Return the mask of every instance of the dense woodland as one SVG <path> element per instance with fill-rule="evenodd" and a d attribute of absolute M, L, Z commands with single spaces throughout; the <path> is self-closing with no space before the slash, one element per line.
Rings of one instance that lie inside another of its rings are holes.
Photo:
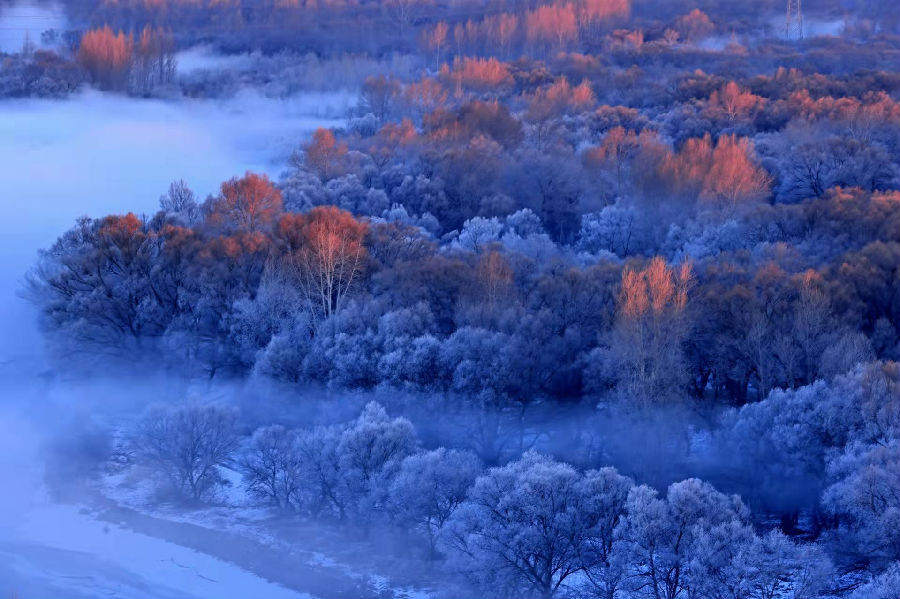
<path fill-rule="evenodd" d="M 40 256 L 27 288 L 58 355 L 135 359 L 207 379 L 252 378 L 295 389 L 378 395 L 356 419 L 314 427 L 264 426 L 252 434 L 231 407 L 197 405 L 148 411 L 128 436 L 129 460 L 187 498 L 209 501 L 221 481 L 216 467 L 239 463 L 251 497 L 338 527 L 416 532 L 425 561 L 439 560 L 448 580 L 486 596 L 710 598 L 843 596 L 896 599 L 900 590 L 900 49 L 897 4 L 882 1 L 826 6 L 807 20 L 844 18 L 841 35 L 784 39 L 782 4 L 595 1 L 538 2 L 104 2 L 97 5 L 70 1 L 67 10 L 88 28 L 58 48 L 1 58 L 0 85 L 7 95 L 63 95 L 87 84 L 137 95 L 218 96 L 250 84 L 282 96 L 304 88 L 304 72 L 329 68 L 359 92 L 359 106 L 345 126 L 301 140 L 280 178 L 238 173 L 205 199 L 178 180 L 162 195 L 158 213 L 83 218 Z M 248 72 L 178 75 L 174 51 L 202 41 L 226 51 L 257 51 Z M 554 415 L 577 411 L 579 432 L 554 428 Z M 182 453 L 200 433 L 205 453 L 186 466 Z M 629 437 L 601 427 L 610 413 L 630 424 Z M 641 459 L 647 442 L 668 465 Z M 424 414 L 443 416 L 448 430 L 438 431 Z M 698 450 L 697 421 L 708 435 Z"/>

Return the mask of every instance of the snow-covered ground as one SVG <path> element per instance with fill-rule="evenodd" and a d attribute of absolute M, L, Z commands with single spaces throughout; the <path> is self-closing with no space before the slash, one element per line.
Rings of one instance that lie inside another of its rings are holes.
<path fill-rule="evenodd" d="M 186 540 L 192 547 L 212 550 L 215 554 L 238 560 L 246 558 L 236 554 L 231 548 L 241 545 L 252 548 L 253 558 L 244 562 L 251 568 L 259 565 L 276 580 L 314 595 L 336 597 L 355 597 L 372 596 L 426 599 L 433 595 L 430 591 L 414 584 L 421 579 L 408 570 L 398 571 L 396 559 L 392 559 L 389 552 L 374 551 L 372 542 L 348 537 L 338 529 L 299 517 L 256 506 L 245 496 L 240 473 L 226 468 L 221 472 L 232 485 L 221 492 L 215 504 L 191 508 L 160 502 L 152 483 L 140 468 L 129 468 L 100 478 L 97 489 L 101 497 L 100 504 L 113 506 L 104 510 L 104 518 L 115 520 L 121 516 L 130 527 L 139 529 L 152 527 L 154 535 L 179 539 L 183 533 L 190 535 Z"/>
<path fill-rule="evenodd" d="M 0 579 L 5 581 L 1 591 L 19 596 L 116 597 L 207 597 L 211 599 L 250 597 L 300 599 L 312 597 L 270 582 L 235 565 L 175 544 L 104 522 L 74 506 L 47 503 L 28 512 L 23 521 L 0 542 Z"/>
<path fill-rule="evenodd" d="M 28 405 L 45 414 L 52 403 L 52 395 L 28 384 L 25 388 L 10 381 L 11 376 L 0 368 L 4 402 L 0 404 L 0 596 L 61 598 L 98 597 L 204 597 L 215 598 L 270 597 L 304 599 L 313 595 L 271 582 L 263 575 L 239 564 L 239 560 L 229 560 L 165 538 L 149 527 L 145 530 L 110 510 L 58 503 L 48 491 L 44 475 L 45 466 L 46 430 L 35 423 Z M 66 418 L 59 410 L 51 410 L 61 421 Z"/>

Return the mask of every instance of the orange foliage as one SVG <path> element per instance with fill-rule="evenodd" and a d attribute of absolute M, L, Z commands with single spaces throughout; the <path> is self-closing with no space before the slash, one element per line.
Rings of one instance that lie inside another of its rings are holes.
<path fill-rule="evenodd" d="M 648 160 L 654 160 L 656 155 L 664 154 L 664 148 L 656 133 L 645 129 L 639 134 L 632 130 L 627 130 L 619 125 L 609 130 L 600 145 L 586 150 L 583 159 L 586 166 L 592 168 L 602 168 L 614 170 L 616 175 L 617 191 L 621 191 L 625 176 L 627 166 L 636 158 L 643 153 Z"/>
<path fill-rule="evenodd" d="M 98 234 L 99 239 L 103 240 L 105 246 L 111 249 L 115 248 L 117 255 L 111 257 L 114 264 L 120 259 L 127 264 L 135 257 L 141 245 L 147 237 L 143 230 L 144 223 L 133 213 L 129 213 L 123 216 L 108 216 L 102 219 Z M 118 264 L 120 268 L 125 264 Z"/>
<path fill-rule="evenodd" d="M 343 167 L 343 159 L 347 153 L 348 149 L 346 144 L 337 142 L 331 129 L 319 128 L 314 132 L 311 142 L 304 148 L 306 165 L 317 174 L 324 181 L 341 174 Z"/>
<path fill-rule="evenodd" d="M 670 267 L 662 257 L 656 256 L 644 270 L 624 269 L 622 277 L 622 287 L 620 295 L 620 314 L 628 320 L 636 320 L 649 316 L 656 318 L 663 316 L 667 313 L 678 313 L 683 312 L 687 304 L 688 291 L 693 284 L 693 271 L 690 262 L 685 262 L 676 270 Z"/>
<path fill-rule="evenodd" d="M 256 232 L 270 227 L 282 210 L 282 199 L 280 191 L 270 182 L 267 176 L 247 172 L 243 178 L 234 178 L 221 184 L 220 195 L 211 201 L 209 220 L 214 225 L 228 229 L 233 229 L 244 232 Z"/>
<path fill-rule="evenodd" d="M 506 64 L 492 57 L 487 59 L 479 58 L 454 59 L 452 70 L 446 64 L 441 67 L 441 77 L 454 85 L 458 96 L 464 87 L 476 92 L 496 95 L 513 84 L 513 78 Z"/>
<path fill-rule="evenodd" d="M 434 79 L 430 78 L 425 78 L 418 82 L 410 83 L 403 89 L 403 99 L 407 104 L 411 108 L 419 115 L 423 115 L 438 109 L 446 104 L 448 97 L 448 92 L 441 83 Z"/>
<path fill-rule="evenodd" d="M 753 150 L 751 142 L 745 138 L 738 138 L 732 134 L 720 137 L 712 156 L 711 167 L 705 179 L 701 200 L 717 204 L 724 204 L 733 209 L 739 202 L 760 200 L 768 194 L 771 182 L 770 176 L 752 160 Z"/>
<path fill-rule="evenodd" d="M 433 28 L 429 29 L 423 30 L 421 41 L 423 46 L 427 49 L 435 52 L 436 58 L 436 64 L 439 65 L 441 61 L 441 53 L 444 47 L 447 45 L 449 28 L 445 21 L 439 21 Z"/>
<path fill-rule="evenodd" d="M 286 214 L 281 217 L 277 227 L 278 236 L 287 247 L 289 262 L 294 268 L 311 310 L 326 319 L 339 311 L 344 298 L 364 266 L 368 254 L 363 242 L 368 228 L 366 224 L 355 219 L 350 213 L 333 206 L 320 206 L 305 214 Z"/>
<path fill-rule="evenodd" d="M 674 28 L 678 33 L 682 39 L 689 41 L 696 41 L 704 38 L 710 35 L 714 32 L 715 28 L 708 16 L 702 11 L 696 8 L 689 13 L 680 17 L 676 20 Z"/>
<path fill-rule="evenodd" d="M 719 90 L 714 91 L 710 96 L 708 107 L 713 114 L 720 113 L 730 121 L 751 116 L 755 112 L 762 108 L 765 102 L 763 98 L 748 91 L 742 90 L 738 84 L 732 81 L 727 83 Z"/>
<path fill-rule="evenodd" d="M 530 42 L 555 42 L 558 48 L 564 47 L 565 43 L 577 37 L 577 26 L 575 10 L 572 4 L 543 5 L 527 12 L 525 18 L 526 36 Z"/>
<path fill-rule="evenodd" d="M 659 173 L 672 191 L 689 196 L 695 196 L 705 203 L 734 209 L 741 203 L 760 200 L 769 193 L 771 179 L 765 171 L 755 163 L 752 143 L 747 139 L 729 135 L 721 135 L 714 149 L 708 133 L 702 138 L 693 138 L 686 141 L 680 152 L 668 155 L 659 166 Z"/>
<path fill-rule="evenodd" d="M 578 0 L 576 3 L 576 10 L 579 22 L 583 25 L 612 18 L 629 16 L 630 10 L 630 0 Z"/>
<path fill-rule="evenodd" d="M 134 46 L 132 35 L 126 36 L 122 31 L 115 35 L 108 25 L 101 28 L 89 30 L 82 36 L 78 52 L 78 62 L 88 72 L 95 83 L 107 88 L 118 87 L 123 87 L 127 82 Z"/>
<path fill-rule="evenodd" d="M 425 128 L 429 141 L 433 143 L 467 146 L 471 149 L 485 145 L 492 147 L 499 144 L 507 148 L 515 147 L 522 139 L 521 125 L 510 113 L 506 106 L 496 101 L 483 101 L 475 100 L 461 107 L 458 111 L 438 110 L 426 116 L 424 120 Z"/>
<path fill-rule="evenodd" d="M 367 152 L 377 164 L 383 166 L 402 149 L 413 145 L 418 138 L 418 134 L 412 122 L 408 119 L 404 119 L 401 123 L 387 123 L 372 137 Z"/>
<path fill-rule="evenodd" d="M 534 122 L 557 116 L 582 112 L 592 107 L 596 100 L 589 83 L 585 79 L 578 86 L 572 87 L 565 77 L 561 77 L 549 86 L 538 90 L 527 98 L 528 106 L 527 117 Z"/>
<path fill-rule="evenodd" d="M 615 48 L 632 49 L 638 49 L 644 44 L 644 34 L 642 30 L 635 30 L 617 29 L 610 36 L 611 46 Z"/>
<path fill-rule="evenodd" d="M 876 122 L 881 121 L 895 121 L 900 120 L 900 103 L 894 100 L 884 92 L 870 93 L 865 96 L 861 102 L 858 98 L 847 97 L 835 98 L 827 96 L 814 100 L 808 91 L 804 89 L 791 93 L 786 102 L 787 106 L 792 113 L 810 120 L 824 118 L 835 120 L 864 120 Z"/>

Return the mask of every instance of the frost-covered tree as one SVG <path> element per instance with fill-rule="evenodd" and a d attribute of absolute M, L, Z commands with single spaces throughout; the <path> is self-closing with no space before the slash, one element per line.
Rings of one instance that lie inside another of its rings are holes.
<path fill-rule="evenodd" d="M 637 243 L 639 235 L 638 228 L 636 223 L 637 215 L 633 209 L 619 204 L 604 207 L 601 211 L 588 213 L 583 215 L 577 244 L 578 250 L 594 253 L 604 251 L 621 256 L 628 255 Z"/>
<path fill-rule="evenodd" d="M 793 390 L 774 390 L 764 401 L 748 405 L 726 416 L 725 429 L 721 434 L 721 445 L 715 450 L 735 464 L 735 456 L 742 456 L 743 468 L 753 473 L 743 483 L 742 494 L 755 497 L 781 509 L 811 508 L 827 483 L 835 485 L 828 495 L 829 509 L 848 518 L 845 523 L 852 530 L 859 525 L 864 530 L 878 530 L 880 516 L 890 517 L 890 507 L 900 493 L 896 481 L 891 485 L 892 454 L 900 427 L 900 398 L 897 363 L 876 363 L 859 366 L 851 372 L 829 382 L 821 381 Z M 867 494 L 889 500 L 877 509 L 864 508 Z M 784 490 L 785 481 L 791 481 L 789 493 Z M 768 482 L 773 480 L 781 481 L 775 486 Z"/>
<path fill-rule="evenodd" d="M 900 537 L 897 533 L 900 528 L 900 440 L 896 437 L 882 443 L 863 444 L 855 442 L 840 455 L 828 461 L 827 477 L 831 483 L 823 492 L 822 503 L 827 511 L 838 516 L 856 553 L 874 561 L 889 559 L 894 560 L 900 559 Z"/>
<path fill-rule="evenodd" d="M 345 491 L 339 463 L 338 450 L 342 430 L 337 426 L 317 427 L 309 430 L 297 432 L 297 451 L 304 484 L 302 489 L 301 504 L 308 512 L 321 517 L 329 514 L 336 517 L 341 521 L 346 520 L 350 507 L 350 498 Z"/>
<path fill-rule="evenodd" d="M 279 425 L 273 425 L 257 429 L 253 434 L 249 446 L 240 459 L 240 465 L 244 475 L 244 483 L 250 494 L 259 499 L 283 509 L 296 509 L 304 484 L 300 452 L 298 451 L 296 434 Z"/>
<path fill-rule="evenodd" d="M 434 556 L 437 543 L 447 522 L 465 498 L 467 491 L 481 470 L 477 457 L 470 452 L 442 448 L 414 454 L 404 458 L 390 486 L 388 508 L 392 517 L 400 524 L 406 526 L 412 525 L 424 533 L 428 541 L 430 555 Z"/>
<path fill-rule="evenodd" d="M 170 184 L 167 193 L 160 197 L 159 203 L 161 211 L 165 212 L 167 217 L 174 218 L 178 224 L 185 226 L 190 226 L 199 222 L 201 216 L 200 212 L 200 208 L 193 191 L 189 188 L 184 180 L 179 180 Z"/>
<path fill-rule="evenodd" d="M 655 490 L 643 485 L 631 489 L 626 504 L 626 514 L 616 531 L 618 540 L 632 567 L 626 584 L 631 591 L 665 599 L 678 599 L 690 589 L 690 561 L 695 554 L 700 543 L 705 541 L 715 528 L 726 525 L 730 528 L 720 530 L 731 536 L 741 532 L 738 525 L 746 522 L 749 514 L 737 496 L 727 496 L 717 491 L 710 485 L 697 479 L 690 479 L 670 485 L 665 498 L 660 498 Z"/>
<path fill-rule="evenodd" d="M 689 595 L 719 599 L 772 599 L 786 597 L 811 599 L 820 596 L 820 592 L 827 587 L 834 573 L 832 563 L 821 547 L 808 543 L 796 543 L 777 530 L 758 537 L 747 523 L 732 521 L 699 532 L 693 545 L 685 577 Z"/>
<path fill-rule="evenodd" d="M 391 478 L 396 473 L 404 459 L 415 451 L 417 443 L 414 427 L 406 418 L 390 418 L 382 406 L 375 402 L 369 402 L 356 421 L 342 432 L 336 450 L 336 454 L 342 478 L 342 492 L 348 496 L 348 504 L 357 510 L 357 515 L 367 521 L 373 509 L 383 509 Z"/>
<path fill-rule="evenodd" d="M 444 546 L 453 554 L 454 566 L 495 595 L 551 597 L 560 593 L 564 584 L 575 574 L 599 563 L 595 535 L 605 528 L 617 507 L 615 495 L 598 500 L 592 494 L 604 486 L 593 474 L 589 482 L 572 467 L 529 451 L 518 461 L 490 470 L 476 480 L 465 501 L 451 518 Z"/>
<path fill-rule="evenodd" d="M 850 594 L 850 599 L 892 599 L 900 595 L 900 562 L 895 562 L 882 573 L 874 577 L 869 581 L 858 587 Z"/>
<path fill-rule="evenodd" d="M 588 534 L 581 552 L 584 568 L 583 572 L 587 582 L 584 586 L 592 596 L 604 599 L 614 599 L 619 592 L 628 567 L 625 554 L 616 543 L 616 530 L 625 514 L 625 507 L 629 492 L 633 486 L 633 479 L 620 475 L 614 468 L 607 467 L 586 472 L 580 484 L 586 502 L 581 514 L 588 529 Z"/>
<path fill-rule="evenodd" d="M 162 474 L 176 491 L 193 500 L 199 500 L 209 496 L 217 486 L 224 482 L 219 470 L 232 456 L 237 447 L 238 439 L 235 428 L 236 422 L 236 410 L 212 404 L 183 406 L 151 408 L 140 420 L 132 437 L 135 454 L 141 462 L 145 463 Z"/>

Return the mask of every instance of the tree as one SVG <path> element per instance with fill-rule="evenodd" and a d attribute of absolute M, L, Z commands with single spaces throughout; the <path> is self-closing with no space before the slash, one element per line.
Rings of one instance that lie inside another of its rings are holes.
<path fill-rule="evenodd" d="M 900 441 L 895 433 L 894 438 L 883 444 L 855 444 L 849 447 L 840 455 L 828 462 L 828 479 L 832 482 L 822 495 L 822 502 L 828 512 L 841 518 L 848 530 L 846 537 L 852 541 L 853 549 L 856 553 L 871 560 L 900 560 L 900 541 L 895 533 L 900 527 L 900 453 Z"/>
<path fill-rule="evenodd" d="M 336 451 L 343 482 L 343 489 L 349 498 L 349 505 L 356 509 L 356 515 L 368 523 L 373 511 L 384 509 L 391 477 L 395 475 L 405 458 L 414 452 L 417 442 L 412 424 L 405 418 L 390 418 L 382 406 L 375 402 L 369 402 L 356 421 L 342 432 Z"/>
<path fill-rule="evenodd" d="M 756 535 L 750 526 L 740 521 L 733 521 L 697 531 L 684 577 L 689 595 L 707 597 L 714 599 L 773 599 L 780 597 L 811 599 L 819 596 L 833 575 L 833 567 L 829 558 L 821 548 L 811 543 L 795 543 L 780 531 L 770 531 L 761 537 Z"/>
<path fill-rule="evenodd" d="M 564 4 L 560 3 L 540 6 L 526 13 L 525 22 L 527 38 L 531 42 L 548 43 L 555 44 L 557 50 L 562 50 L 567 42 L 575 38 L 578 32 L 575 10 L 572 4 L 568 3 Z"/>
<path fill-rule="evenodd" d="M 340 174 L 342 169 L 341 161 L 347 150 L 346 144 L 337 144 L 332 131 L 328 129 L 319 128 L 314 132 L 312 142 L 305 148 L 306 165 L 319 175 L 323 181 Z M 362 110 L 373 114 L 380 124 L 385 122 L 393 112 L 393 105 L 400 91 L 400 84 L 396 79 L 382 75 L 366 77 L 361 87 L 360 100 Z"/>
<path fill-rule="evenodd" d="M 595 103 L 595 97 L 588 82 L 583 80 L 578 86 L 572 87 L 564 76 L 546 88 L 541 88 L 527 98 L 527 108 L 525 117 L 535 125 L 537 149 L 544 149 L 547 139 L 555 129 L 560 127 L 559 119 L 568 114 L 576 114 L 586 111 Z"/>
<path fill-rule="evenodd" d="M 678 17 L 675 23 L 675 29 L 679 34 L 682 39 L 691 42 L 697 42 L 711 35 L 714 31 L 715 27 L 709 18 L 707 14 L 696 8 L 689 13 Z"/>
<path fill-rule="evenodd" d="M 440 78 L 452 84 L 457 96 L 461 96 L 464 89 L 469 89 L 477 93 L 483 94 L 489 97 L 496 97 L 513 85 L 514 80 L 508 66 L 494 58 L 467 58 L 454 58 L 452 69 L 446 64 L 441 67 Z"/>
<path fill-rule="evenodd" d="M 169 285 L 176 281 L 167 280 L 167 269 L 159 269 L 156 261 L 163 243 L 163 236 L 149 229 L 149 225 L 133 214 L 113 215 L 98 219 L 80 218 L 75 227 L 61 236 L 50 250 L 42 254 L 41 263 L 30 276 L 31 293 L 40 304 L 45 322 L 66 332 L 69 341 L 75 341 L 79 351 L 92 346 L 98 352 L 137 350 L 147 340 L 160 337 L 178 312 L 177 301 Z"/>
<path fill-rule="evenodd" d="M 590 168 L 603 169 L 614 173 L 616 196 L 624 196 L 632 165 L 641 153 L 642 148 L 659 143 L 652 132 L 644 131 L 639 134 L 631 130 L 627 130 L 620 126 L 612 127 L 607 133 L 599 146 L 588 149 L 584 155 L 584 162 Z"/>
<path fill-rule="evenodd" d="M 123 32 L 114 33 L 108 25 L 101 28 L 89 30 L 82 35 L 78 50 L 78 62 L 89 74 L 93 82 L 105 89 L 125 89 L 128 84 L 134 48 L 134 41 L 131 35 L 126 36 Z"/>
<path fill-rule="evenodd" d="M 697 479 L 689 479 L 669 486 L 665 499 L 659 498 L 656 491 L 644 485 L 631 489 L 626 504 L 626 515 L 615 532 L 633 567 L 630 586 L 634 591 L 646 589 L 649 595 L 663 599 L 677 599 L 690 589 L 689 563 L 699 543 L 717 527 L 725 525 L 731 527 L 746 524 L 748 513 L 737 496 L 726 496 L 715 490 L 712 486 Z"/>
<path fill-rule="evenodd" d="M 304 485 L 302 474 L 303 467 L 296 434 L 279 425 L 273 425 L 255 430 L 251 439 L 249 448 L 245 451 L 240 461 L 241 468 L 244 474 L 244 483 L 251 495 L 259 499 L 269 502 L 282 509 L 296 509 L 300 500 L 301 490 Z"/>
<path fill-rule="evenodd" d="M 778 196 L 783 201 L 795 201 L 823 197 L 832 187 L 858 187 L 869 191 L 895 189 L 900 185 L 900 169 L 892 158 L 890 149 L 875 139 L 861 139 L 857 136 L 846 133 L 839 135 L 823 125 L 791 126 L 786 129 L 788 133 L 775 136 L 760 145 L 764 152 L 775 157 L 779 176 Z"/>
<path fill-rule="evenodd" d="M 318 128 L 314 133 L 311 142 L 304 148 L 305 162 L 306 166 L 319 176 L 323 182 L 341 174 L 344 168 L 343 160 L 348 151 L 346 143 L 338 143 L 332 131 L 328 129 Z"/>
<path fill-rule="evenodd" d="M 283 208 L 281 192 L 270 182 L 267 175 L 258 175 L 249 171 L 241 178 L 234 178 L 222 183 L 219 196 L 207 200 L 205 207 L 208 222 L 227 231 L 233 231 L 243 233 L 255 233 L 269 230 L 275 223 Z"/>
<path fill-rule="evenodd" d="M 770 193 L 771 177 L 753 161 L 753 147 L 746 138 L 739 139 L 733 135 L 720 136 L 712 155 L 712 164 L 704 179 L 703 190 L 700 197 L 701 201 L 733 211 L 742 204 L 761 200 Z"/>
<path fill-rule="evenodd" d="M 636 220 L 637 216 L 634 210 L 630 208 L 624 208 L 618 204 L 605 207 L 599 212 L 586 213 L 582 216 L 581 229 L 579 233 L 577 246 L 579 250 L 594 253 L 605 251 L 620 256 L 627 256 L 635 243 Z"/>
<path fill-rule="evenodd" d="M 200 208 L 197 202 L 194 192 L 189 188 L 184 180 L 179 180 L 171 183 L 166 194 L 160 197 L 159 204 L 161 209 L 166 215 L 175 218 L 179 225 L 190 226 L 197 224 L 200 219 Z"/>
<path fill-rule="evenodd" d="M 408 27 L 413 23 L 420 8 L 428 4 L 426 1 L 414 0 L 385 0 L 382 6 L 387 10 L 392 19 L 397 23 L 399 37 L 403 38 Z"/>
<path fill-rule="evenodd" d="M 579 24 L 583 29 L 588 28 L 597 22 L 621 16 L 627 16 L 630 11 L 630 0 L 578 0 L 575 3 Z"/>
<path fill-rule="evenodd" d="M 502 13 L 500 14 L 487 16 L 484 21 L 484 25 L 488 32 L 489 39 L 495 40 L 500 52 L 500 56 L 504 58 L 508 55 L 511 43 L 519 27 L 519 17 L 513 13 Z"/>
<path fill-rule="evenodd" d="M 479 288 L 479 304 L 487 308 L 488 313 L 492 313 L 498 308 L 500 303 L 508 300 L 512 291 L 513 279 L 513 272 L 504 256 L 496 250 L 492 250 L 481 255 L 477 267 L 477 280 Z"/>
<path fill-rule="evenodd" d="M 708 110 L 713 116 L 721 118 L 732 124 L 741 119 L 748 119 L 764 106 L 764 99 L 748 91 L 743 90 L 736 82 L 730 81 L 719 90 L 714 91 L 710 96 Z"/>
<path fill-rule="evenodd" d="M 581 516 L 589 530 L 581 552 L 587 584 L 593 595 L 603 599 L 615 599 L 627 571 L 627 564 L 617 544 L 616 530 L 625 514 L 625 508 L 630 490 L 634 485 L 632 479 L 621 475 L 613 468 L 607 467 L 598 470 L 592 470 L 585 473 L 581 486 L 586 501 Z"/>
<path fill-rule="evenodd" d="M 827 382 L 821 380 L 793 390 L 774 389 L 764 401 L 746 405 L 726 418 L 718 452 L 748 460 L 745 470 L 752 473 L 740 487 L 741 494 L 771 509 L 785 513 L 816 508 L 816 503 L 826 484 L 836 485 L 825 503 L 830 511 L 845 518 L 847 536 L 842 541 L 846 548 L 852 547 L 857 530 L 880 530 L 880 514 L 892 518 L 888 502 L 876 517 L 852 517 L 851 509 L 861 509 L 855 514 L 865 516 L 866 486 L 886 498 L 890 497 L 889 486 L 880 486 L 890 480 L 890 468 L 881 471 L 882 460 L 888 460 L 900 426 L 900 398 L 897 363 L 875 363 L 857 366 L 853 371 Z M 858 508 L 853 508 L 855 494 L 861 497 Z M 851 475 L 857 468 L 861 476 Z M 792 489 L 793 493 L 785 493 L 785 487 Z M 869 454 L 876 446 L 882 449 Z M 770 481 L 780 481 L 774 487 Z"/>
<path fill-rule="evenodd" d="M 134 45 L 131 89 L 140 94 L 149 94 L 156 85 L 169 83 L 174 79 L 175 71 L 175 46 L 173 36 L 161 28 L 156 28 L 146 25 Z"/>
<path fill-rule="evenodd" d="M 238 440 L 235 429 L 236 410 L 212 404 L 183 406 L 151 408 L 138 423 L 132 439 L 136 456 L 166 477 L 172 488 L 181 494 L 194 500 L 204 499 L 224 482 L 218 469 L 230 459 L 237 446 Z"/>
<path fill-rule="evenodd" d="M 446 547 L 455 553 L 456 566 L 497 595 L 504 596 L 536 595 L 542 597 L 551 597 L 557 594 L 568 579 L 585 568 L 588 554 L 592 565 L 598 563 L 594 534 L 603 529 L 611 515 L 598 513 L 608 506 L 604 500 L 592 496 L 600 481 L 585 482 L 585 478 L 570 466 L 529 451 L 518 461 L 490 470 L 476 480 L 465 501 L 452 516 Z"/>
<path fill-rule="evenodd" d="M 767 173 L 755 163 L 753 148 L 748 139 L 730 135 L 721 135 L 714 147 L 708 134 L 701 138 L 688 139 L 679 152 L 668 156 L 661 162 L 658 171 L 669 189 L 691 201 L 699 199 L 701 205 L 715 208 L 726 213 L 733 213 L 736 209 L 763 199 L 769 194 L 771 179 Z"/>
<path fill-rule="evenodd" d="M 644 406 L 675 396 L 685 386 L 687 371 L 683 343 L 689 331 L 689 322 L 686 311 L 689 290 L 693 284 L 692 265 L 686 261 L 676 270 L 669 266 L 663 258 L 657 256 L 642 270 L 627 268 L 623 271 L 616 323 L 610 344 L 614 376 L 618 381 L 619 392 L 628 400 Z"/>
<path fill-rule="evenodd" d="M 869 581 L 854 590 L 850 596 L 851 599 L 892 599 L 893 597 L 900 596 L 900 562 L 895 562 L 882 573 L 874 577 Z"/>
<path fill-rule="evenodd" d="M 423 42 L 426 48 L 435 52 L 435 70 L 439 69 L 441 62 L 441 54 L 448 41 L 448 35 L 449 29 L 445 21 L 439 21 L 434 27 L 423 32 Z"/>
<path fill-rule="evenodd" d="M 389 495 L 389 508 L 391 514 L 398 522 L 411 525 L 424 532 L 428 541 L 429 555 L 434 558 L 437 545 L 445 525 L 465 498 L 467 491 L 480 471 L 480 463 L 475 455 L 468 451 L 448 450 L 442 447 L 436 450 L 414 454 L 404 459 L 390 486 Z"/>
<path fill-rule="evenodd" d="M 329 427 L 319 427 L 297 432 L 297 452 L 304 483 L 301 498 L 302 505 L 315 516 L 321 516 L 328 512 L 336 516 L 342 523 L 347 517 L 351 499 L 345 491 L 339 460 L 338 447 L 340 443 L 342 430 L 338 425 Z"/>
<path fill-rule="evenodd" d="M 315 207 L 306 214 L 284 214 L 278 224 L 278 235 L 285 247 L 287 262 L 305 296 L 309 312 L 326 321 L 341 310 L 344 300 L 366 265 L 367 251 L 363 244 L 368 228 L 366 224 L 357 220 L 349 213 L 332 206 Z"/>

